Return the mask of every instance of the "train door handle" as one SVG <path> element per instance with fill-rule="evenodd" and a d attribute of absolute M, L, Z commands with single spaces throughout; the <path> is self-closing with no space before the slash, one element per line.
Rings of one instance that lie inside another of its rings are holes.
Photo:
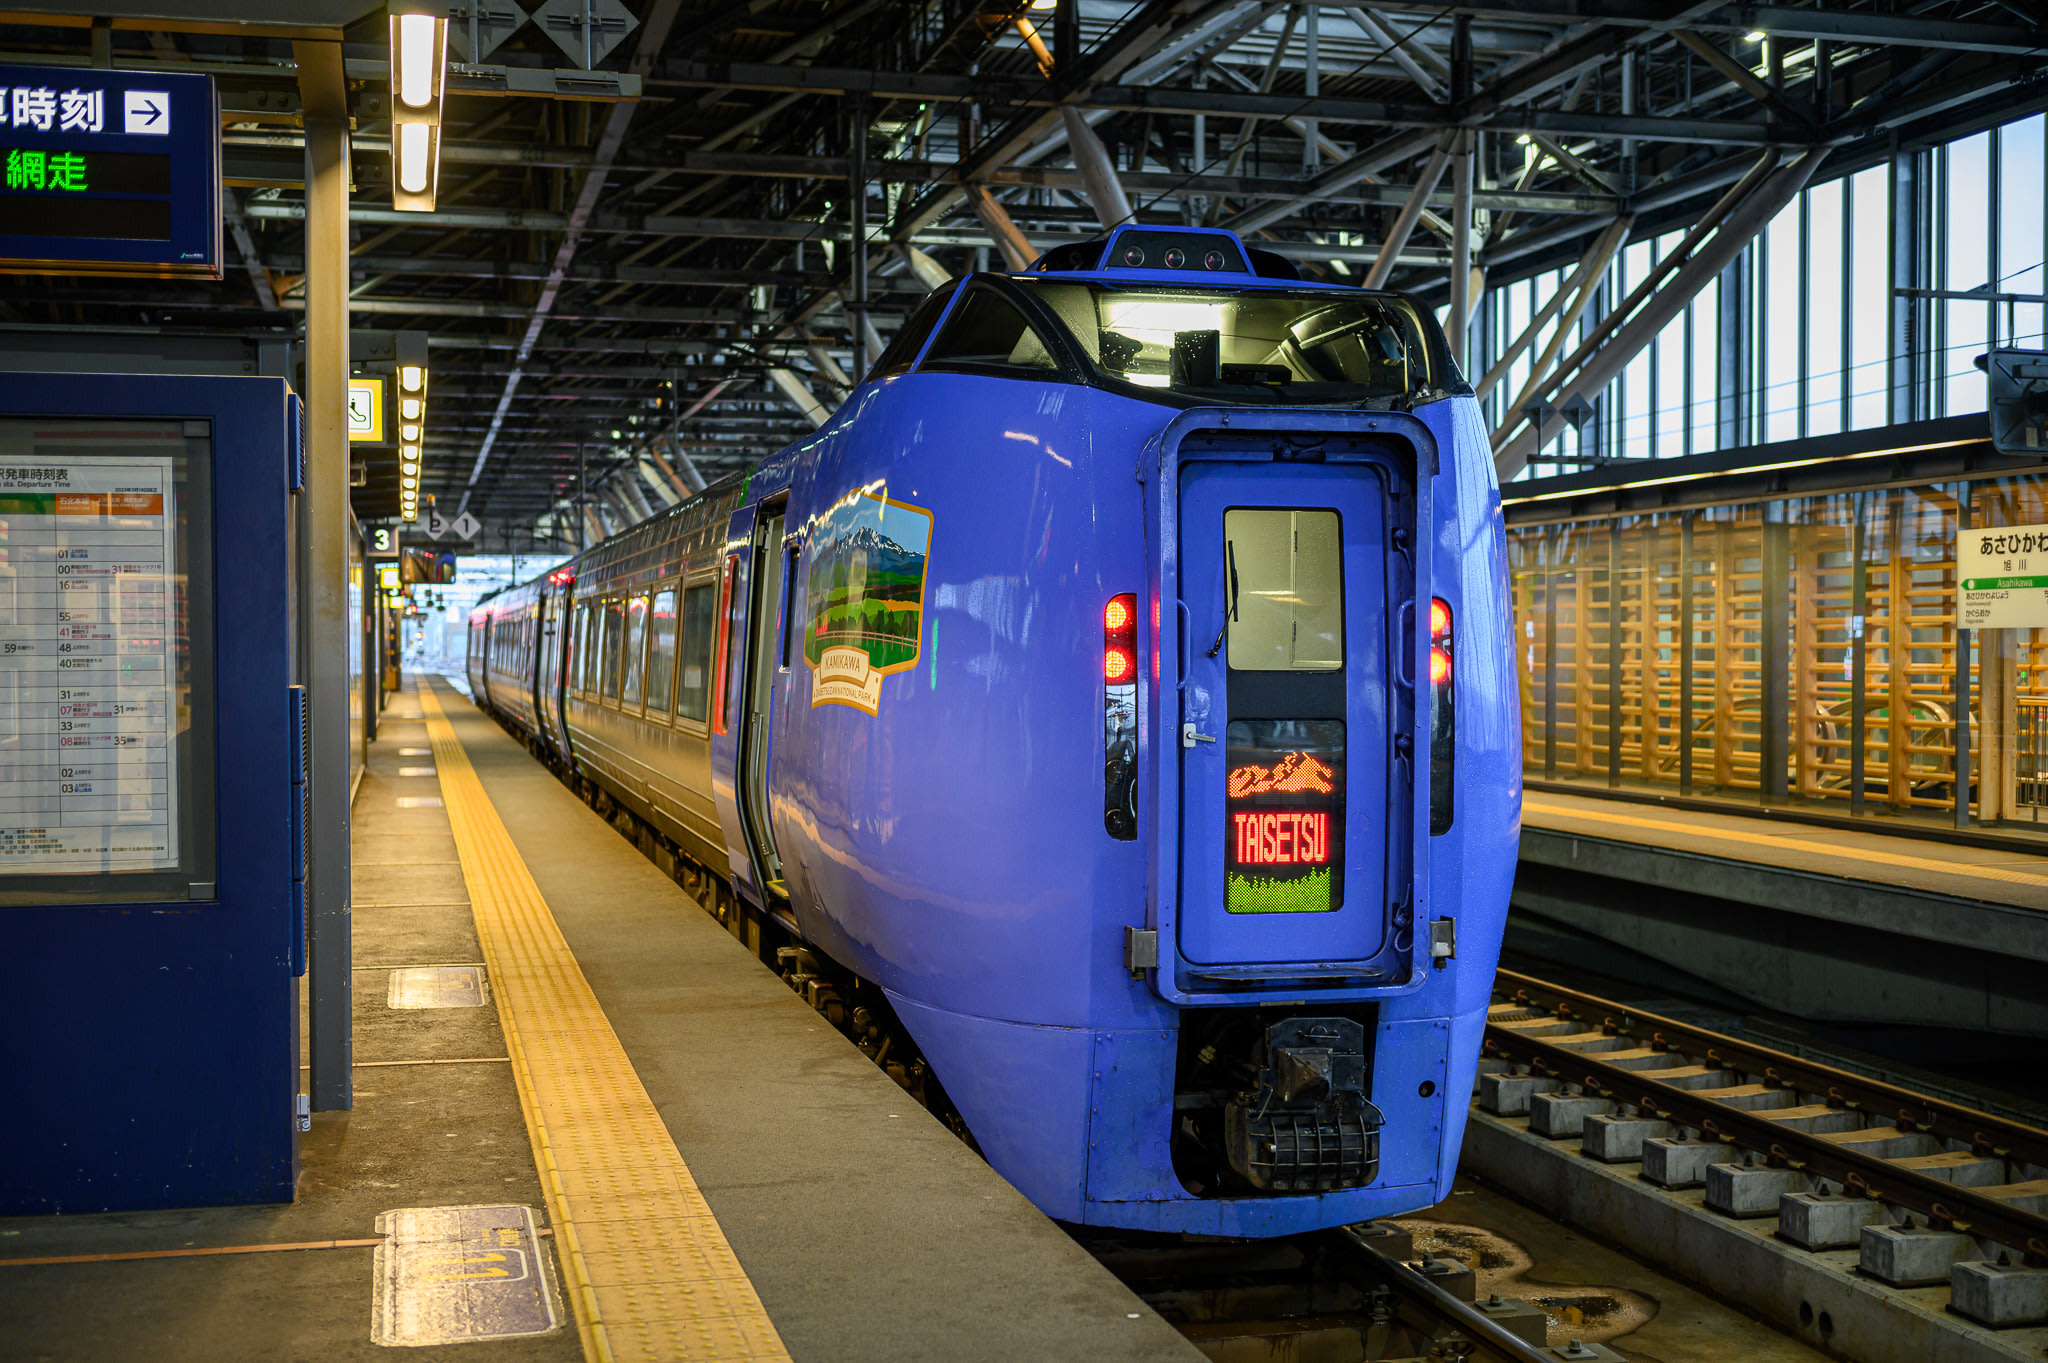
<path fill-rule="evenodd" d="M 1415 601 L 1411 600 L 1402 604 L 1397 611 L 1397 633 L 1399 641 L 1396 652 L 1397 676 L 1402 687 L 1413 688 L 1416 679 L 1414 634 L 1417 616 Z"/>
<path fill-rule="evenodd" d="M 1216 743 L 1216 737 L 1198 732 L 1194 723 L 1190 722 L 1182 725 L 1182 743 L 1184 748 L 1191 749 L 1195 748 L 1198 743 Z"/>
<path fill-rule="evenodd" d="M 1178 632 L 1178 669 L 1177 690 L 1184 690 L 1192 664 L 1191 641 L 1192 618 L 1188 605 L 1183 601 L 1176 599 L 1176 620 Z"/>

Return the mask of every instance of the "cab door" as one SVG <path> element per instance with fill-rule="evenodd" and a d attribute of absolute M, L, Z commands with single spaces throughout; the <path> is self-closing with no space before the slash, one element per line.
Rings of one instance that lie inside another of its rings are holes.
<path fill-rule="evenodd" d="M 1390 814 L 1393 787 L 1390 659 L 1396 634 L 1387 583 L 1390 507 L 1383 469 L 1370 465 L 1204 462 L 1187 465 L 1181 487 L 1179 588 L 1189 634 L 1181 696 L 1179 948 L 1187 962 L 1211 965 L 1365 961 L 1382 951 L 1387 936 Z"/>

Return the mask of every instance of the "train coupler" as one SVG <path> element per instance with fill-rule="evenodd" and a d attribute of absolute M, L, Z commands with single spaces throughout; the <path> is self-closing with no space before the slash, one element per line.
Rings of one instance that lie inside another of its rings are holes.
<path fill-rule="evenodd" d="M 1238 1093 L 1225 1107 L 1225 1142 L 1232 1169 L 1254 1186 L 1272 1192 L 1323 1192 L 1364 1186 L 1376 1177 L 1382 1113 L 1365 1097 L 1366 1063 L 1364 1026 L 1348 1018 L 1290 1018 L 1268 1027 L 1260 1051 L 1256 1087 Z"/>

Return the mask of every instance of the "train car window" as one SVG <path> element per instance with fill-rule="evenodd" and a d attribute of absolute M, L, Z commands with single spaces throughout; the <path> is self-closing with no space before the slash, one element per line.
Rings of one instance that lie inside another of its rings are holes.
<path fill-rule="evenodd" d="M 622 704 L 638 707 L 643 700 L 643 674 L 649 604 L 649 598 L 643 595 L 632 598 L 627 607 L 623 668 Z"/>
<path fill-rule="evenodd" d="M 1022 374 L 1042 379 L 1058 372 L 1059 364 L 1047 344 L 1016 307 L 988 289 L 976 289 L 968 295 L 932 344 L 923 367 L 929 369 Z"/>
<path fill-rule="evenodd" d="M 1340 670 L 1344 661 L 1340 517 L 1333 510 L 1231 508 L 1224 515 L 1229 667 L 1242 671 Z"/>
<path fill-rule="evenodd" d="M 890 343 L 867 376 L 869 380 L 901 374 L 911 369 L 930 334 L 940 319 L 957 288 L 957 281 L 949 281 L 932 292 L 912 314 Z"/>
<path fill-rule="evenodd" d="M 572 691 L 581 692 L 583 688 L 583 670 L 586 665 L 585 661 L 589 610 L 587 604 L 578 604 L 575 609 L 570 640 L 570 652 L 565 671 L 568 686 Z"/>
<path fill-rule="evenodd" d="M 683 598 L 676 710 L 684 718 L 701 721 L 707 716 L 716 602 L 714 584 L 707 583 L 686 589 Z"/>
<path fill-rule="evenodd" d="M 624 607 L 621 601 L 611 600 L 604 603 L 603 628 L 600 663 L 600 691 L 605 698 L 616 699 L 619 693 L 620 662 L 623 646 Z"/>
<path fill-rule="evenodd" d="M 666 713 L 670 708 L 675 655 L 676 617 L 676 593 L 672 590 L 665 590 L 654 595 L 649 630 L 646 689 L 649 713 Z"/>

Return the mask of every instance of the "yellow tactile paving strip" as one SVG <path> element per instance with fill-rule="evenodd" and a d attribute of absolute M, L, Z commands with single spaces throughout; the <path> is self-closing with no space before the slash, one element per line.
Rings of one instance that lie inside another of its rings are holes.
<path fill-rule="evenodd" d="M 1877 879 L 1876 866 L 1931 872 L 1961 878 L 2048 889 L 2048 875 L 2003 867 L 1921 857 L 1873 849 L 1787 837 L 1778 833 L 1755 833 L 1676 820 L 1615 813 L 1550 803 L 1536 796 L 1524 795 L 1524 822 L 1555 831 L 1572 830 L 1545 822 L 1545 816 L 1566 823 L 1592 823 L 1652 832 L 1673 833 L 1704 840 L 1811 854 L 1826 868 L 1822 873 L 1853 879 Z M 1870 873 L 1859 874 L 1854 862 L 1873 868 Z"/>
<path fill-rule="evenodd" d="M 669 1135 L 432 690 L 422 686 L 420 697 L 460 858 L 586 1358 L 595 1360 L 788 1360 L 788 1353 Z"/>

